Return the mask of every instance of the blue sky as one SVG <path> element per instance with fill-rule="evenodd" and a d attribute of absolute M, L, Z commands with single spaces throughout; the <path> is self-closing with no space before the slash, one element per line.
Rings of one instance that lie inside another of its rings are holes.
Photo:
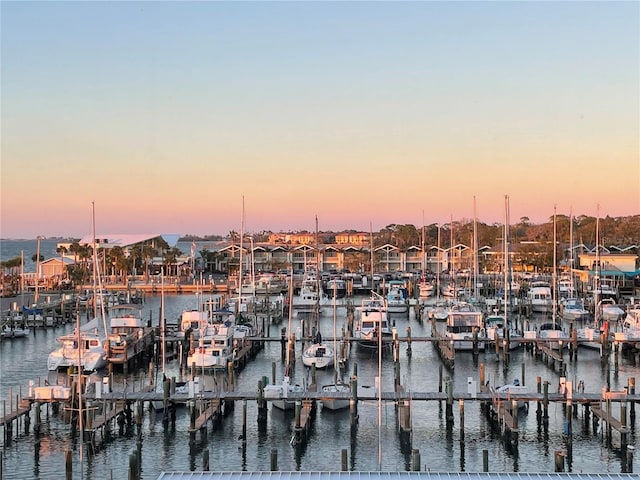
<path fill-rule="evenodd" d="M 85 234 L 87 215 L 94 200 L 107 230 L 128 233 L 171 230 L 186 233 L 225 233 L 238 227 L 241 198 L 246 198 L 248 229 L 271 230 L 312 228 L 315 214 L 325 220 L 325 229 L 382 227 L 391 223 L 420 223 L 424 210 L 427 223 L 470 216 L 475 195 L 481 220 L 492 222 L 502 219 L 502 196 L 511 195 L 512 211 L 541 222 L 549 218 L 556 203 L 561 211 L 594 215 L 597 202 L 605 213 L 618 216 L 640 213 L 639 107 L 640 7 L 639 2 L 6 2 L 2 2 L 2 236 Z M 26 178 L 48 199 L 46 213 L 36 199 L 25 201 L 19 185 Z M 603 164 L 629 174 L 603 177 Z M 73 195 L 59 195 L 59 185 L 72 186 Z"/>

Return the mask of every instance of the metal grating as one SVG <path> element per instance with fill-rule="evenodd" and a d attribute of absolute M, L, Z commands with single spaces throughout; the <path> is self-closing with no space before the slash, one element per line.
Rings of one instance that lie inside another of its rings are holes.
<path fill-rule="evenodd" d="M 423 472 L 313 472 L 278 471 L 274 472 L 162 472 L 157 480 L 627 480 L 640 478 L 637 474 L 626 474 L 622 473 L 604 474 L 574 473 L 445 473 Z"/>

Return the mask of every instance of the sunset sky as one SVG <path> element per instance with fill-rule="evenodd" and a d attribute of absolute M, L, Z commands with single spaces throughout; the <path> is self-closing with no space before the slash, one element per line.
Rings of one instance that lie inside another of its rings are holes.
<path fill-rule="evenodd" d="M 0 237 L 81 236 L 91 233 L 92 205 L 95 201 L 97 233 L 223 234 L 240 230 L 244 198 L 244 231 L 314 230 L 317 215 L 320 230 L 378 230 L 390 224 L 426 224 L 473 218 L 475 196 L 477 220 L 487 223 L 504 221 L 504 195 L 510 195 L 511 221 L 527 216 L 534 224 L 549 220 L 556 204 L 558 213 L 596 216 L 622 216 L 640 214 L 640 2 L 15 2 L 1 2 L 1 206 Z"/>

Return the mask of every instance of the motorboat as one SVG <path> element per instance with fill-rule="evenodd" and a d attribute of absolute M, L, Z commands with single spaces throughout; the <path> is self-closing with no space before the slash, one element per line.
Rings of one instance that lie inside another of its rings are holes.
<path fill-rule="evenodd" d="M 561 315 L 563 319 L 570 322 L 573 321 L 586 321 L 590 319 L 591 315 L 589 311 L 585 307 L 584 303 L 582 299 L 573 297 L 564 299 L 561 303 Z"/>
<path fill-rule="evenodd" d="M 230 361 L 233 361 L 234 355 L 235 315 L 230 310 L 220 310 L 213 312 L 212 318 L 210 322 L 201 327 L 199 334 L 198 345 L 191 354 L 187 356 L 187 366 L 194 366 L 198 370 L 205 370 L 226 369 Z"/>
<path fill-rule="evenodd" d="M 391 340 L 392 336 L 392 331 L 389 325 L 387 309 L 386 298 L 382 297 L 374 292 L 372 297 L 363 299 L 360 306 L 355 309 L 354 331 L 353 335 L 359 347 L 367 349 L 377 349 L 379 345 L 380 341 Z M 382 337 L 377 336 L 379 331 Z"/>
<path fill-rule="evenodd" d="M 100 328 L 97 317 L 80 328 L 80 331 L 75 331 L 71 334 L 59 336 L 56 340 L 60 343 L 60 347 L 49 354 L 47 365 L 49 371 L 57 371 L 64 370 L 70 367 L 77 368 L 79 364 L 84 372 L 94 371 L 102 368 L 107 365 L 107 359 L 105 345 L 106 340 L 104 335 L 100 332 Z"/>
<path fill-rule="evenodd" d="M 561 350 L 568 347 L 568 342 L 569 338 L 565 335 L 561 325 L 557 322 L 547 322 L 540 325 L 539 330 L 539 338 L 545 340 L 553 339 L 558 341 L 550 341 L 545 343 L 553 350 Z"/>
<path fill-rule="evenodd" d="M 550 313 L 553 309 L 553 299 L 551 285 L 547 282 L 537 280 L 539 281 L 534 281 L 533 280 L 527 293 L 527 298 L 530 303 L 532 311 L 535 313 Z"/>
<path fill-rule="evenodd" d="M 522 334 L 512 327 L 504 328 L 508 321 L 502 314 L 494 313 L 487 316 L 484 321 L 487 341 L 490 345 L 495 345 L 496 339 L 501 346 L 506 339 L 507 335 L 509 339 L 509 349 L 512 350 L 519 348 L 523 344 L 519 341 L 523 338 Z"/>
<path fill-rule="evenodd" d="M 146 327 L 142 314 L 142 309 L 140 305 L 126 304 L 113 306 L 109 310 L 109 322 L 110 330 L 107 339 L 107 353 L 108 361 L 112 363 L 125 363 L 139 351 L 139 342 L 143 341 L 146 333 L 151 330 Z"/>
<path fill-rule="evenodd" d="M 519 379 L 514 379 L 513 383 L 500 386 L 495 389 L 495 393 L 499 394 L 502 396 L 506 395 L 505 401 L 505 407 L 508 409 L 512 409 L 512 402 L 510 402 L 512 396 L 515 397 L 517 409 L 528 409 L 528 400 L 521 398 L 522 395 L 526 395 L 530 393 L 528 386 L 522 385 L 520 384 Z"/>
<path fill-rule="evenodd" d="M 264 398 L 270 400 L 273 406 L 281 410 L 290 410 L 295 408 L 295 399 L 289 399 L 290 394 L 301 394 L 305 391 L 303 386 L 296 384 L 290 384 L 290 377 L 285 375 L 281 384 L 270 384 L 263 387 Z"/>
<path fill-rule="evenodd" d="M 611 298 L 603 298 L 596 307 L 598 311 L 598 318 L 602 321 L 606 321 L 611 323 L 615 323 L 625 318 L 625 311 Z"/>
<path fill-rule="evenodd" d="M 465 350 L 469 351 L 474 350 L 474 346 L 479 351 L 485 350 L 485 341 L 481 339 L 485 336 L 483 313 L 468 302 L 457 302 L 451 306 L 448 314 L 445 332 L 445 337 L 453 342 L 453 346 L 454 350 Z"/>
<path fill-rule="evenodd" d="M 406 290 L 401 282 L 398 283 L 390 282 L 386 298 L 387 312 L 391 314 L 404 314 L 408 313 L 408 304 L 406 298 Z"/>

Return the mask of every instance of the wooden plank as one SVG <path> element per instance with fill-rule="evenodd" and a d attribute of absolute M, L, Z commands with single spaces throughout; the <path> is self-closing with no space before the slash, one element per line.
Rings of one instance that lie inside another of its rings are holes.
<path fill-rule="evenodd" d="M 189 429 L 190 432 L 194 432 L 200 430 L 208 421 L 210 419 L 216 415 L 219 411 L 219 405 L 220 405 L 219 401 L 212 401 L 209 405 L 196 419 L 194 428 Z"/>

